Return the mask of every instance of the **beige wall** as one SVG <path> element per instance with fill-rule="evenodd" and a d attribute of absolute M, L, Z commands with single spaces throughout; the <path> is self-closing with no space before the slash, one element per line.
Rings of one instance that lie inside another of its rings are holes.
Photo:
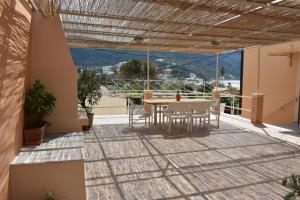
<path fill-rule="evenodd" d="M 82 125 L 77 116 L 77 70 L 73 62 L 66 39 L 64 37 L 63 29 L 59 17 L 46 18 L 35 12 L 32 22 L 32 35 L 31 78 L 31 82 L 37 79 L 39 79 L 45 84 L 46 88 L 52 91 L 56 97 L 57 101 L 53 113 L 49 116 L 48 120 L 52 125 L 47 129 L 51 132 L 80 131 Z"/>
<path fill-rule="evenodd" d="M 9 191 L 8 183 L 9 177 L 9 164 L 22 144 L 23 112 L 23 104 L 25 85 L 25 78 L 29 73 L 28 67 L 29 61 L 30 26 L 31 16 L 31 12 L 26 3 L 18 0 L 19 1 L 0 1 L 0 199 L 4 200 L 8 199 Z"/>
<path fill-rule="evenodd" d="M 42 200 L 45 193 L 48 192 L 53 192 L 56 198 L 62 200 L 86 200 L 85 184 L 84 167 L 84 163 L 83 159 L 78 161 L 54 162 L 50 163 L 36 164 L 27 164 L 13 165 L 11 166 L 12 200 Z"/>
<path fill-rule="evenodd" d="M 299 54 L 296 54 L 293 58 L 292 66 L 289 65 L 289 58 L 284 56 L 268 56 L 268 52 L 274 49 L 284 49 L 290 47 L 291 43 L 286 43 L 284 44 L 261 47 L 260 54 L 261 62 L 260 60 L 259 90 L 258 87 L 258 48 L 247 48 L 244 52 L 244 66 L 243 89 L 243 95 L 248 96 L 259 91 L 265 95 L 264 101 L 263 120 L 264 122 L 277 125 L 290 123 L 293 121 L 297 120 L 297 112 L 298 114 L 297 105 L 299 103 L 290 99 L 297 97 L 298 97 L 298 86 L 300 58 Z M 250 109 L 251 101 L 244 98 L 242 107 Z M 294 47 L 300 47 L 300 42 L 292 42 Z M 249 113 L 243 111 L 242 116 L 249 118 Z M 287 104 L 282 107 L 281 106 L 287 102 Z M 291 100 L 288 104 L 287 101 Z"/>

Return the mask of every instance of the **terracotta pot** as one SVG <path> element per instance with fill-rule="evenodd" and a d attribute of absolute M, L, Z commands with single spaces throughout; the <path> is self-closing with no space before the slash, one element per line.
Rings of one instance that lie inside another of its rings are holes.
<path fill-rule="evenodd" d="M 94 113 L 87 113 L 87 115 L 89 123 L 90 124 L 88 124 L 91 128 L 93 124 Z"/>
<path fill-rule="evenodd" d="M 83 126 L 82 127 L 82 131 L 84 132 L 85 131 L 89 131 L 90 130 L 90 126 L 89 125 L 85 125 Z"/>
<path fill-rule="evenodd" d="M 43 127 L 31 129 L 26 129 L 23 131 L 24 141 L 23 140 L 24 145 L 40 145 L 42 143 L 43 139 L 43 137 L 46 133 L 46 126 L 43 126 Z"/>

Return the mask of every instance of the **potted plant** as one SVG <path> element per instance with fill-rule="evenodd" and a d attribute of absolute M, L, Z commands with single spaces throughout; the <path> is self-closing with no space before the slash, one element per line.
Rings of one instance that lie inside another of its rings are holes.
<path fill-rule="evenodd" d="M 47 123 L 44 118 L 51 113 L 55 105 L 56 98 L 54 96 L 51 92 L 46 90 L 44 86 L 40 80 L 36 80 L 26 94 L 24 107 L 25 115 L 25 120 L 24 141 L 24 145 L 37 145 L 41 144 L 44 135 L 46 131 L 46 127 Z"/>
<path fill-rule="evenodd" d="M 87 69 L 79 70 L 78 79 L 78 103 L 85 111 L 89 120 L 89 122 L 88 126 L 84 126 L 83 129 L 86 130 L 90 128 L 92 126 L 93 122 L 94 113 L 92 113 L 93 106 L 97 104 L 100 100 L 102 96 L 101 87 L 101 77 L 95 70 L 86 68 Z"/>
<path fill-rule="evenodd" d="M 290 191 L 289 193 L 285 195 L 284 200 L 299 200 L 300 198 L 300 175 L 296 175 L 292 174 L 291 177 L 284 178 L 282 182 L 282 185 L 290 189 Z"/>

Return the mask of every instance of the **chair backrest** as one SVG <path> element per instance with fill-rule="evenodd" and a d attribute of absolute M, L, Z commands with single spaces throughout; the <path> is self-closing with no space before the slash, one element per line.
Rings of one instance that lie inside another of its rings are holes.
<path fill-rule="evenodd" d="M 203 114 L 208 113 L 210 109 L 210 102 L 208 101 L 205 101 L 201 102 L 191 102 L 189 105 L 191 110 L 196 113 Z"/>
<path fill-rule="evenodd" d="M 135 105 L 134 101 L 130 98 L 128 98 L 129 108 L 129 113 L 133 113 L 134 109 L 135 109 Z"/>
<path fill-rule="evenodd" d="M 219 113 L 220 111 L 220 100 L 216 98 L 214 98 L 210 101 L 210 105 L 212 109 L 212 111 Z"/>
<path fill-rule="evenodd" d="M 172 102 L 171 104 L 170 102 L 168 108 L 170 112 L 177 112 L 186 113 L 191 111 L 190 106 L 189 108 L 189 103 L 185 102 Z"/>

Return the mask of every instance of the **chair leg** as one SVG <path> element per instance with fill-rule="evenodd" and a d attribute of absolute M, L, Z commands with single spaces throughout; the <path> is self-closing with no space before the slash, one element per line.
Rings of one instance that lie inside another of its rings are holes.
<path fill-rule="evenodd" d="M 188 118 L 187 121 L 187 133 L 189 133 L 190 129 L 191 120 Z"/>
<path fill-rule="evenodd" d="M 194 118 L 191 118 L 190 131 L 192 134 L 193 122 Z M 195 122 L 195 124 L 196 124 L 196 123 Z"/>
<path fill-rule="evenodd" d="M 208 135 L 210 132 L 210 114 L 208 117 Z"/>
<path fill-rule="evenodd" d="M 217 114 L 218 117 L 217 122 L 217 128 L 219 128 L 220 120 L 220 114 Z"/>
<path fill-rule="evenodd" d="M 171 123 L 174 121 L 170 119 L 169 120 L 168 133 L 169 134 L 171 134 Z"/>

